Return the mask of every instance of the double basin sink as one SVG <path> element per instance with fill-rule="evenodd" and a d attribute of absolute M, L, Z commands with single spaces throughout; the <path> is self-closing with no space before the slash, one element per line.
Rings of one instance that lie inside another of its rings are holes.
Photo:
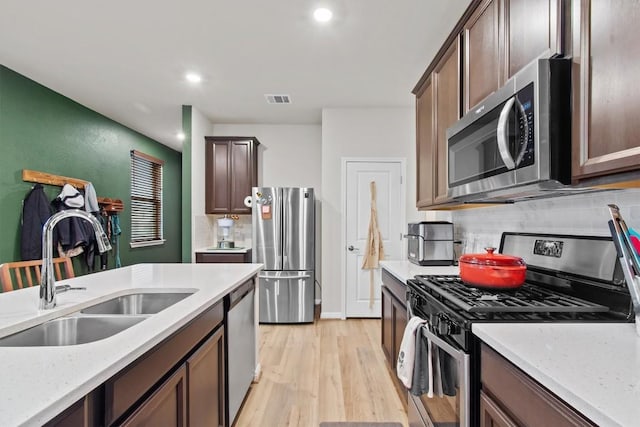
<path fill-rule="evenodd" d="M 70 315 L 47 321 L 41 324 L 5 337 L 0 338 L 0 347 L 64 346 L 89 343 L 110 337 L 173 305 L 191 295 L 193 291 L 187 292 L 139 292 L 116 297 L 111 299 L 83 309 Z"/>

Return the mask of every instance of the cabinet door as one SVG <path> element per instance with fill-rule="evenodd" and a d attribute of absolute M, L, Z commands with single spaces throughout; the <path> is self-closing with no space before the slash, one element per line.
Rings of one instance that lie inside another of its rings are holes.
<path fill-rule="evenodd" d="M 448 181 L 447 146 L 446 130 L 460 118 L 460 43 L 459 38 L 454 41 L 438 64 L 433 73 L 435 88 L 436 145 L 435 166 L 435 189 L 434 202 L 439 203 L 447 201 Z"/>
<path fill-rule="evenodd" d="M 382 297 L 381 301 L 382 305 L 382 320 L 381 324 L 382 328 L 382 338 L 381 336 L 383 350 L 391 368 L 395 370 L 393 351 L 393 335 L 394 331 L 393 324 L 393 300 L 391 295 L 387 289 L 383 286 L 382 289 Z"/>
<path fill-rule="evenodd" d="M 124 421 L 122 425 L 126 427 L 141 426 L 174 427 L 179 427 L 186 426 L 186 368 L 183 366 L 160 386 L 149 398 L 145 400 L 131 416 Z"/>
<path fill-rule="evenodd" d="M 188 421 L 190 426 L 224 426 L 225 403 L 224 396 L 224 374 L 225 370 L 224 349 L 224 328 L 220 327 L 217 332 L 186 361 L 188 385 Z"/>
<path fill-rule="evenodd" d="M 205 208 L 207 213 L 214 214 L 221 214 L 228 213 L 230 209 L 231 179 L 230 148 L 230 143 L 227 141 L 207 141 L 206 147 L 205 184 L 206 191 L 205 198 Z"/>
<path fill-rule="evenodd" d="M 417 176 L 417 197 L 416 204 L 418 208 L 422 208 L 432 205 L 434 200 L 435 156 L 435 134 L 434 111 L 433 105 L 434 99 L 432 78 L 429 78 L 421 89 L 417 94 L 416 101 L 416 145 L 417 151 L 416 156 L 417 162 L 416 166 Z"/>
<path fill-rule="evenodd" d="M 465 24 L 463 30 L 464 36 L 465 56 L 464 91 L 465 98 L 464 107 L 465 113 L 491 93 L 498 89 L 502 81 L 504 81 L 500 58 L 500 7 L 499 0 L 484 0 Z"/>
<path fill-rule="evenodd" d="M 623 171 L 640 169 L 640 119 L 640 86 L 637 82 L 637 60 L 640 56 L 640 45 L 637 41 L 637 25 L 640 14 L 640 4 L 636 1 L 604 0 L 598 1 L 572 0 L 573 68 L 573 126 L 572 130 L 573 150 L 572 176 L 577 180 L 593 176 L 600 176 Z"/>
<path fill-rule="evenodd" d="M 503 0 L 506 18 L 506 31 L 505 48 L 508 66 L 506 79 L 510 78 L 527 64 L 547 51 L 551 53 L 563 53 L 562 26 L 563 19 L 562 0 Z"/>
<path fill-rule="evenodd" d="M 230 162 L 231 166 L 230 187 L 230 205 L 229 209 L 230 213 L 239 214 L 250 214 L 252 210 L 244 205 L 244 199 L 252 194 L 250 189 L 258 184 L 255 179 L 256 173 L 256 168 L 254 165 L 256 157 L 254 153 L 252 141 L 232 141 L 230 147 Z"/>
<path fill-rule="evenodd" d="M 480 394 L 480 427 L 517 427 L 517 424 L 506 415 L 494 401 L 481 391 Z"/>
<path fill-rule="evenodd" d="M 397 360 L 405 330 L 408 321 L 407 316 L 407 308 L 399 302 L 394 297 L 393 301 L 394 313 L 393 312 L 394 326 L 393 362 L 392 371 L 394 380 L 402 402 L 406 405 L 408 396 L 407 397 L 406 389 L 395 374 L 396 370 Z"/>

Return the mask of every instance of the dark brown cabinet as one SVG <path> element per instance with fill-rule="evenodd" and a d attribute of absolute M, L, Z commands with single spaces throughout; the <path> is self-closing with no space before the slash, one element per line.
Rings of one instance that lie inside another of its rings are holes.
<path fill-rule="evenodd" d="M 464 71 L 464 113 L 468 111 L 501 86 L 516 73 L 536 58 L 544 54 L 551 55 L 565 52 L 563 38 L 565 11 L 561 0 L 483 0 L 463 26 L 465 52 Z"/>
<path fill-rule="evenodd" d="M 481 369 L 480 426 L 554 426 L 560 427 L 567 426 L 593 426 L 594 424 L 515 366 L 484 343 L 481 347 Z"/>
<path fill-rule="evenodd" d="M 500 0 L 485 0 L 476 8 L 474 12 L 464 25 L 463 31 L 465 50 L 464 95 L 464 112 L 468 111 L 487 96 L 498 89 L 504 78 L 500 58 L 500 27 L 502 20 L 500 16 Z"/>
<path fill-rule="evenodd" d="M 187 413 L 186 402 L 186 370 L 183 365 L 174 374 L 155 390 L 153 394 L 141 404 L 138 407 L 132 415 L 122 422 L 121 426 L 128 427 L 158 426 L 175 427 L 182 427 L 187 425 L 186 417 Z"/>
<path fill-rule="evenodd" d="M 434 134 L 435 125 L 434 120 L 434 101 L 432 77 L 430 76 L 424 83 L 416 94 L 416 145 L 417 151 L 416 155 L 417 161 L 416 167 L 417 173 L 417 197 L 416 206 L 419 208 L 425 208 L 431 206 L 434 202 L 434 185 L 433 185 L 437 163 L 434 155 L 435 151 Z"/>
<path fill-rule="evenodd" d="M 196 252 L 196 263 L 250 263 L 252 260 L 252 253 L 250 249 L 245 252 L 231 253 L 200 252 Z"/>
<path fill-rule="evenodd" d="M 222 327 L 186 361 L 188 392 L 188 425 L 193 426 L 225 426 L 224 416 L 225 400 L 225 385 L 224 332 Z"/>
<path fill-rule="evenodd" d="M 640 169 L 640 122 L 638 118 L 640 110 L 640 87 L 637 83 L 637 62 L 640 55 L 640 46 L 637 42 L 636 31 L 640 7 L 637 2 L 573 0 L 571 4 L 572 12 L 573 87 L 572 174 L 575 182 L 587 178 Z"/>
<path fill-rule="evenodd" d="M 456 38 L 439 60 L 430 77 L 417 92 L 416 106 L 417 138 L 417 208 L 424 208 L 446 202 L 448 198 L 447 173 L 447 152 L 446 129 L 458 120 L 460 115 L 460 39 Z"/>
<path fill-rule="evenodd" d="M 563 42 L 564 20 L 565 11 L 563 7 L 563 0 L 502 0 L 505 12 L 505 48 L 507 68 L 505 81 L 533 60 L 546 52 L 555 53 L 561 53 L 565 51 Z"/>
<path fill-rule="evenodd" d="M 381 342 L 384 353 L 387 359 L 389 368 L 397 390 L 402 401 L 407 405 L 407 390 L 397 377 L 396 372 L 397 359 L 404 332 L 408 321 L 407 317 L 406 298 L 406 285 L 390 275 L 384 268 L 382 271 L 382 311 L 381 334 Z"/>
<path fill-rule="evenodd" d="M 206 181 L 205 188 L 205 212 L 211 214 L 250 214 L 252 210 L 244 205 L 244 199 L 251 194 L 251 188 L 257 185 L 257 160 L 258 156 L 257 149 L 259 143 L 257 139 L 252 137 L 205 137 L 206 149 L 205 177 Z"/>

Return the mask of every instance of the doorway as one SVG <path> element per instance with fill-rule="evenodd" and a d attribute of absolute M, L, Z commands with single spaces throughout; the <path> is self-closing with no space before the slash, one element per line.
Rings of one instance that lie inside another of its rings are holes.
<path fill-rule="evenodd" d="M 370 284 L 370 271 L 361 269 L 364 259 L 367 240 L 371 208 L 370 182 L 376 182 L 378 225 L 381 235 L 386 260 L 400 260 L 402 256 L 403 231 L 405 220 L 405 207 L 406 191 L 404 178 L 406 167 L 404 159 L 343 159 L 342 180 L 343 202 L 343 269 L 344 309 L 345 317 L 381 317 L 381 279 L 380 268 L 374 270 L 373 293 Z"/>

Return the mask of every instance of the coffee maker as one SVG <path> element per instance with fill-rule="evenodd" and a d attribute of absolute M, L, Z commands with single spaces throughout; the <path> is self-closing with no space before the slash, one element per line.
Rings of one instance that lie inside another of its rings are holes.
<path fill-rule="evenodd" d="M 233 230 L 234 222 L 233 218 L 229 217 L 226 214 L 224 217 L 217 220 L 218 228 L 218 238 L 217 247 L 220 249 L 231 249 L 235 247 L 235 244 L 233 238 Z"/>

